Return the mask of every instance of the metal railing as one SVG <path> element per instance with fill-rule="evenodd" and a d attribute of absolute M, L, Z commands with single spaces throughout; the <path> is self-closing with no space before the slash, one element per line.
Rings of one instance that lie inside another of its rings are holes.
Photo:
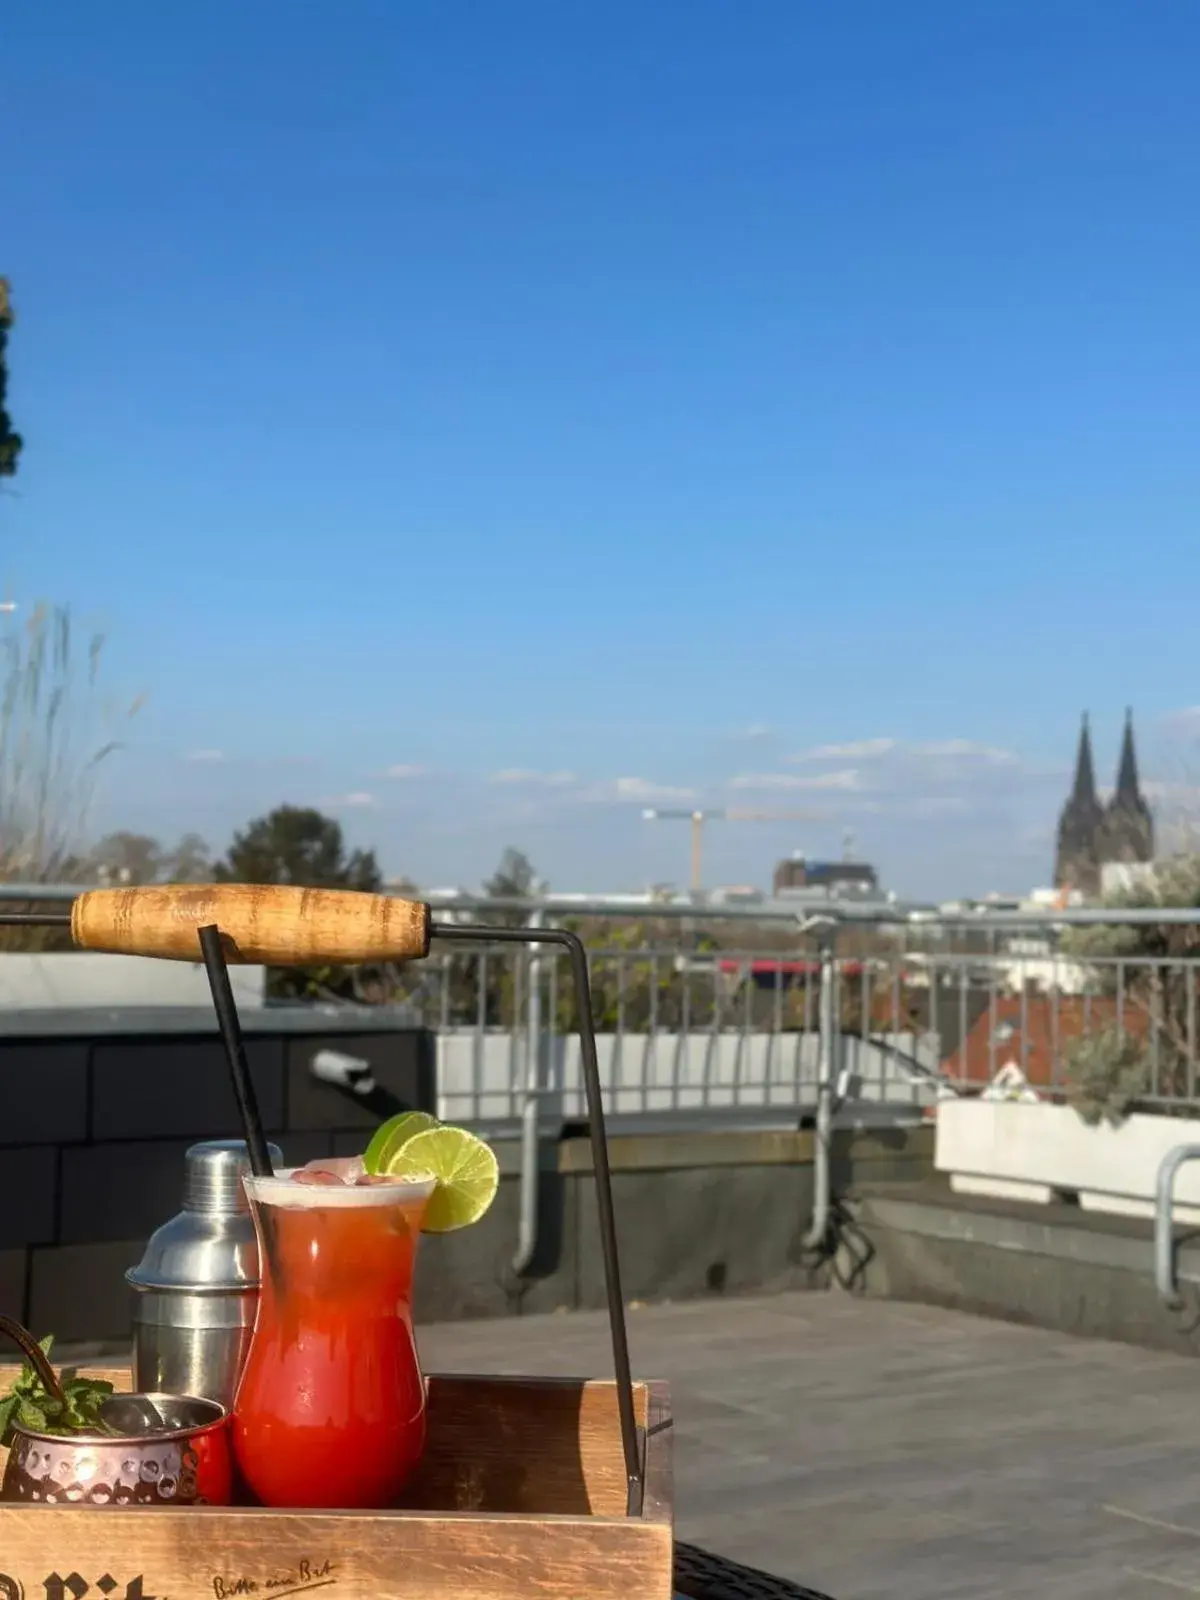
<path fill-rule="evenodd" d="M 735 1113 L 809 1113 L 819 1100 L 823 1065 L 833 1072 L 842 1104 L 919 1112 L 944 1092 L 976 1092 L 1013 1066 L 1037 1092 L 1061 1097 L 1077 1078 L 1082 1044 L 1101 1035 L 1127 1040 L 1145 1075 L 1138 1099 L 1185 1108 L 1200 1106 L 1200 955 L 1086 952 L 1069 945 L 1077 928 L 1200 927 L 1200 909 L 945 912 L 934 908 L 863 902 L 764 901 L 750 906 L 711 906 L 684 896 L 666 902 L 645 897 L 553 895 L 518 902 L 448 894 L 433 897 L 442 919 L 568 922 L 587 939 L 596 1026 L 604 1040 L 605 1085 L 617 1117 L 669 1113 L 726 1119 Z M 533 1096 L 549 1118 L 582 1116 L 570 990 L 553 951 L 498 945 L 477 951 L 436 950 L 429 960 L 391 974 L 387 997 L 439 1035 L 445 1109 L 460 1119 L 491 1124 L 526 1117 Z M 61 901 L 81 892 L 75 885 L 0 884 L 0 901 Z M 830 991 L 822 1035 L 822 981 Z"/>
<path fill-rule="evenodd" d="M 893 935 L 849 956 L 840 952 L 844 928 L 798 934 L 786 948 L 744 943 L 699 951 L 658 943 L 632 947 L 600 943 L 588 949 L 595 1019 L 605 1043 L 605 1084 L 617 1115 L 783 1106 L 804 1109 L 818 1097 L 822 976 L 828 959 L 831 1005 L 825 1027 L 847 1098 L 865 1104 L 921 1107 L 942 1092 L 980 1092 L 1006 1067 L 1015 1067 L 1034 1090 L 1057 1098 L 1069 1092 L 1085 1067 L 1080 1048 L 1088 1041 L 1125 1039 L 1145 1070 L 1140 1101 L 1198 1106 L 1200 958 L 1085 955 L 1063 950 L 948 950 Z M 512 1116 L 529 1086 L 529 1059 L 538 1060 L 540 1092 L 568 1117 L 578 1113 L 569 997 L 553 957 L 484 949 L 478 956 L 436 955 L 401 984 L 414 1015 L 442 1040 L 443 1086 L 460 1116 L 487 1122 Z"/>
<path fill-rule="evenodd" d="M 816 1130 L 816 1208 L 809 1240 L 823 1239 L 829 1212 L 828 1146 L 834 1127 L 848 1119 L 919 1119 L 944 1095 L 983 1092 L 1004 1067 L 1041 1096 L 1104 1092 L 1106 1073 L 1130 1099 L 1188 1113 L 1198 1112 L 1200 962 L 1187 939 L 1143 936 L 1140 948 L 1113 952 L 1080 947 L 1080 930 L 1200 929 L 1200 908 L 963 912 L 868 902 L 773 900 L 745 906 L 715 906 L 690 898 L 548 896 L 515 902 L 445 894 L 431 897 L 441 917 L 573 925 L 586 937 L 606 1100 L 614 1117 L 717 1124 L 811 1120 Z M 466 951 L 448 949 L 394 975 L 390 995 L 438 1035 L 440 1113 L 490 1128 L 516 1124 L 522 1134 L 522 1201 L 535 1203 L 539 1142 L 584 1115 L 570 991 L 553 948 L 494 945 Z M 46 901 L 73 897 L 73 886 L 0 885 L 0 900 Z M 515 1266 L 530 1259 L 537 1232 L 524 1203 Z"/>

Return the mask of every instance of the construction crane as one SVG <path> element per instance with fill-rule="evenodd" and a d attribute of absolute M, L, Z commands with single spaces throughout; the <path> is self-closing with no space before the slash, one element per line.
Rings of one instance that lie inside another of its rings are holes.
<path fill-rule="evenodd" d="M 780 810 L 708 809 L 702 810 L 649 808 L 642 811 L 646 821 L 685 820 L 692 824 L 691 849 L 691 889 L 694 894 L 702 892 L 702 859 L 704 826 L 711 821 L 808 821 L 824 819 L 825 813 L 814 810 Z"/>

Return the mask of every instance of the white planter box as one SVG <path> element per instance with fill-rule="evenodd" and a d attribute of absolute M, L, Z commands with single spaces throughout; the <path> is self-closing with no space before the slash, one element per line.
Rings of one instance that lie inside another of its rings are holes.
<path fill-rule="evenodd" d="M 1083 1209 L 1152 1218 L 1157 1174 L 1162 1159 L 1178 1145 L 1200 1141 L 1200 1121 L 1137 1113 L 1118 1126 L 1085 1124 L 1072 1107 L 966 1099 L 941 1101 L 937 1111 L 935 1154 L 936 1170 L 948 1173 L 955 1192 L 1048 1203 L 1058 1191 L 1076 1192 Z M 1184 1222 L 1200 1223 L 1200 1162 L 1182 1167 L 1176 1181 L 1175 1217 Z"/>

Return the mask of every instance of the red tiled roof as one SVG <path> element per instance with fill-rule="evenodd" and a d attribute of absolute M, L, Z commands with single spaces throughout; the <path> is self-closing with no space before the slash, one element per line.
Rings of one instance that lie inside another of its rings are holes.
<path fill-rule="evenodd" d="M 942 1071 L 955 1080 L 984 1086 L 1005 1063 L 1016 1062 L 1032 1085 L 1062 1084 L 1062 1050 L 1069 1042 L 1119 1023 L 1131 1035 L 1144 1038 L 1149 1033 L 1149 1019 L 1141 1006 L 1127 998 L 1119 1018 L 1116 999 L 1110 996 L 998 995 L 969 1032 L 963 1047 L 949 1052 L 941 1062 Z M 997 1037 L 992 1048 L 993 1032 L 1012 1029 L 1010 1037 Z M 1058 1058 L 1057 1076 L 1053 1067 Z"/>
<path fill-rule="evenodd" d="M 813 960 L 782 960 L 762 959 L 746 962 L 724 958 L 717 964 L 723 973 L 733 976 L 747 972 L 754 977 L 771 976 L 777 973 L 787 976 L 818 976 L 820 972 L 820 962 Z M 854 961 L 839 962 L 839 971 L 842 976 L 860 976 L 863 970 L 863 963 Z"/>

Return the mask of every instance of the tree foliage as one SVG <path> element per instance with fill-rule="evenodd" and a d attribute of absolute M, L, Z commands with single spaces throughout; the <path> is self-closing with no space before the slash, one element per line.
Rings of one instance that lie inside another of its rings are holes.
<path fill-rule="evenodd" d="M 235 835 L 225 858 L 214 866 L 215 881 L 297 885 L 305 887 L 340 888 L 376 892 L 382 887 L 382 877 L 374 851 L 354 849 L 348 852 L 340 823 L 315 809 L 283 805 L 254 821 Z"/>
<path fill-rule="evenodd" d="M 533 864 L 523 852 L 509 846 L 504 852 L 496 871 L 482 886 L 484 895 L 498 901 L 525 900 L 534 895 L 538 887 L 539 880 Z M 528 921 L 527 915 L 520 910 L 498 909 L 484 914 L 482 920 L 498 926 L 520 927 Z"/>
<path fill-rule="evenodd" d="M 166 849 L 154 837 L 129 831 L 117 831 L 106 836 L 93 848 L 88 861 L 89 875 L 110 884 L 195 883 L 207 881 L 213 872 L 205 840 L 195 833 L 186 833 L 172 849 Z"/>
<path fill-rule="evenodd" d="M 163 863 L 163 851 L 158 841 L 150 836 L 123 830 L 109 834 L 101 840 L 92 852 L 91 863 L 94 874 L 102 883 L 138 885 L 150 884 L 159 880 Z"/>
<path fill-rule="evenodd" d="M 21 435 L 14 430 L 6 405 L 7 395 L 7 353 L 8 335 L 14 321 L 7 279 L 0 278 L 0 477 L 10 477 L 15 474 L 23 443 Z"/>
<path fill-rule="evenodd" d="M 532 895 L 538 880 L 536 870 L 527 856 L 516 848 L 508 847 L 504 852 L 497 870 L 483 885 L 485 895 L 495 899 L 525 899 Z"/>
<path fill-rule="evenodd" d="M 1070 1041 L 1064 1052 L 1068 1103 L 1074 1106 L 1085 1123 L 1095 1126 L 1103 1122 L 1118 1126 L 1150 1091 L 1149 1061 L 1144 1044 L 1121 1027 L 1113 1025 L 1096 1032 Z"/>
<path fill-rule="evenodd" d="M 211 880 L 213 872 L 210 851 L 204 839 L 194 831 L 184 834 L 172 850 L 168 851 L 163 860 L 162 874 L 166 881 L 177 883 L 203 883 Z"/>
<path fill-rule="evenodd" d="M 382 876 L 373 850 L 347 850 L 341 824 L 315 809 L 282 805 L 235 834 L 224 860 L 217 863 L 212 874 L 216 881 L 293 885 L 312 888 L 340 888 L 377 893 L 382 887 Z M 363 986 L 372 986 L 372 998 L 388 998 L 391 994 L 379 993 L 382 981 L 376 969 L 322 967 L 275 972 L 269 976 L 269 991 L 278 998 L 366 998 Z"/>
<path fill-rule="evenodd" d="M 1090 968 L 1091 992 L 1118 997 L 1127 1018 L 1125 1031 L 1135 1036 L 1127 1048 L 1118 1049 L 1113 1040 L 1086 1059 L 1086 1073 L 1095 1099 L 1101 1058 L 1111 1061 L 1112 1097 L 1130 1105 L 1128 1086 L 1140 1073 L 1146 1095 L 1173 1097 L 1191 1094 L 1198 1045 L 1196 960 L 1200 957 L 1200 924 L 1167 922 L 1094 926 L 1067 930 L 1062 942 L 1062 951 Z M 1140 880 L 1105 898 L 1105 906 L 1113 911 L 1193 908 L 1200 905 L 1200 854 L 1187 851 L 1159 863 Z"/>

